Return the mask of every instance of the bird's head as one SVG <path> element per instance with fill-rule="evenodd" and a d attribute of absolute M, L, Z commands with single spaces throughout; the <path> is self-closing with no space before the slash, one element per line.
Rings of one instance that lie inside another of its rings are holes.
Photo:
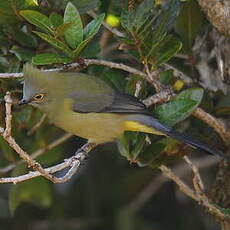
<path fill-rule="evenodd" d="M 26 64 L 23 69 L 24 76 L 23 93 L 23 97 L 21 100 L 19 104 L 30 104 L 41 109 L 45 109 L 52 101 L 52 91 L 50 85 L 50 79 L 49 74 L 41 71 L 35 68 L 31 65 L 30 64 Z"/>

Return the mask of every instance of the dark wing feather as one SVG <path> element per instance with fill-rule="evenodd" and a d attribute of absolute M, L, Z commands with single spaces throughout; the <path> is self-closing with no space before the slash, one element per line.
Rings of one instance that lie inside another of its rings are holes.
<path fill-rule="evenodd" d="M 88 93 L 78 92 L 77 95 L 72 95 L 72 99 L 74 99 L 73 110 L 73 111 L 83 113 L 88 113 L 92 112 L 101 113 L 128 113 L 126 114 L 135 113 L 141 113 L 150 114 L 150 113 L 146 108 L 144 104 L 137 99 L 137 98 L 127 94 L 119 92 L 113 91 L 109 92 L 111 93 L 105 93 L 94 95 L 89 95 Z"/>
<path fill-rule="evenodd" d="M 123 93 L 119 92 L 116 92 L 114 98 L 113 103 L 102 110 L 99 112 L 112 113 L 126 113 L 130 114 L 133 113 L 138 114 L 136 113 L 146 114 L 150 114 L 150 113 L 146 108 L 146 106 L 135 97 L 128 94 Z"/>

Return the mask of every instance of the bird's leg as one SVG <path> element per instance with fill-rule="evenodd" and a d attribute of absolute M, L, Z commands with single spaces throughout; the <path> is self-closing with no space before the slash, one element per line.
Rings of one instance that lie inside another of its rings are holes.
<path fill-rule="evenodd" d="M 75 152 L 74 159 L 79 160 L 81 162 L 89 157 L 89 155 L 88 155 L 91 150 L 97 146 L 97 144 L 96 143 L 88 142 L 80 148 Z"/>

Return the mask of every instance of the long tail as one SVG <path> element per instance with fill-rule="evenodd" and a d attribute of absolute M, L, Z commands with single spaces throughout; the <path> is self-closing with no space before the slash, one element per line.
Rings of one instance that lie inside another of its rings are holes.
<path fill-rule="evenodd" d="M 129 115 L 129 121 L 135 122 L 137 126 L 136 127 L 135 129 L 134 126 L 131 130 L 135 131 L 139 131 L 156 134 L 164 134 L 175 139 L 192 146 L 194 148 L 200 151 L 215 155 L 219 157 L 223 158 L 229 161 L 230 161 L 230 157 L 229 157 L 223 153 L 214 149 L 210 148 L 206 145 L 205 144 L 190 137 L 184 134 L 180 133 L 165 125 L 161 124 L 158 120 L 151 116 L 140 114 L 136 114 L 134 115 Z M 137 125 L 140 124 L 140 126 Z"/>

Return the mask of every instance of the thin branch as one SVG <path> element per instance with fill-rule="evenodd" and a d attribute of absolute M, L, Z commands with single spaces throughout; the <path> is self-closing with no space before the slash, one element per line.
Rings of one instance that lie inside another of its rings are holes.
<path fill-rule="evenodd" d="M 15 140 L 11 135 L 11 123 L 12 117 L 11 113 L 12 105 L 12 101 L 11 96 L 9 92 L 7 92 L 5 97 L 6 117 L 5 119 L 6 127 L 4 130 L 1 126 L 0 128 L 0 132 L 4 139 L 8 142 L 9 146 L 13 148 L 19 155 L 27 164 L 30 168 L 31 167 L 41 175 L 54 183 L 62 183 L 70 179 L 76 171 L 80 165 L 80 161 L 87 157 L 87 153 L 95 147 L 96 145 L 92 143 L 88 143 L 78 150 L 73 158 L 76 161 L 72 161 L 70 166 L 71 166 L 70 170 L 68 171 L 64 177 L 60 178 L 56 177 L 49 173 L 49 171 L 45 170 L 39 163 L 34 160 L 17 144 Z M 20 182 L 15 177 L 13 181 L 15 183 Z M 1 178 L 0 183 L 2 180 L 2 183 L 7 183 L 5 182 L 5 178 Z"/>
<path fill-rule="evenodd" d="M 130 73 L 139 75 L 145 78 L 147 75 L 141 71 L 138 70 L 129 66 L 125 65 L 121 63 L 116 63 L 108 61 L 95 59 L 81 59 L 81 63 L 76 62 L 74 63 L 68 64 L 61 67 L 51 69 L 43 70 L 45 72 L 64 71 L 68 70 L 81 69 L 86 67 L 90 65 L 102 65 L 111 68 L 119 69 Z M 0 73 L 0 78 L 14 78 L 23 77 L 23 73 Z"/>
<path fill-rule="evenodd" d="M 75 154 L 75 155 L 65 160 L 64 162 L 48 168 L 44 169 L 42 169 L 46 172 L 44 173 L 50 175 L 56 172 L 59 172 L 66 168 L 71 167 L 68 171 L 64 176 L 60 178 L 56 178 L 55 181 L 51 180 L 55 183 L 63 183 L 69 180 L 76 172 L 79 167 L 81 162 L 86 158 L 87 158 L 87 153 L 89 153 L 92 149 L 96 147 L 96 145 L 91 143 L 87 143 L 81 147 Z M 0 183 L 14 183 L 14 184 L 40 176 L 44 176 L 43 172 L 37 171 L 32 171 L 28 173 L 21 176 L 0 178 Z"/>
<path fill-rule="evenodd" d="M 203 121 L 215 130 L 220 136 L 227 146 L 228 145 L 230 144 L 230 131 L 226 128 L 225 124 L 210 114 L 206 112 L 202 109 L 201 108 L 197 108 L 193 111 L 192 115 L 193 115 L 197 118 Z"/>
<path fill-rule="evenodd" d="M 173 92 L 171 88 L 166 88 L 168 89 L 165 89 L 147 98 L 142 101 L 147 107 L 149 107 L 153 105 L 164 103 L 170 100 L 173 94 Z"/>
<path fill-rule="evenodd" d="M 35 152 L 30 155 L 31 158 L 34 159 L 41 155 L 47 151 L 51 150 L 52 149 L 61 144 L 67 140 L 74 135 L 71 135 L 73 134 L 67 133 L 65 134 L 59 138 L 52 142 L 48 145 L 35 151 Z M 0 174 L 4 174 L 10 171 L 15 168 L 18 164 L 23 163 L 25 162 L 22 160 L 17 161 L 19 162 L 13 163 L 3 168 L 0 168 Z"/>
<path fill-rule="evenodd" d="M 187 157 L 189 156 L 184 156 L 184 160 L 185 160 L 192 170 L 194 175 L 193 180 L 193 184 L 196 192 L 201 196 L 205 196 L 204 191 L 205 189 L 204 184 L 201 177 L 198 169 L 194 163 L 192 163 L 192 161 Z"/>
<path fill-rule="evenodd" d="M 164 175 L 172 180 L 178 185 L 180 190 L 188 196 L 197 201 L 202 203 L 203 206 L 207 208 L 208 212 L 212 214 L 221 220 L 225 220 L 229 221 L 229 218 L 217 208 L 217 207 L 210 203 L 210 202 L 207 198 L 203 196 L 199 196 L 199 194 L 198 194 L 189 187 L 175 174 L 173 172 L 171 169 L 164 165 L 162 165 L 161 164 L 160 169 Z"/>
<path fill-rule="evenodd" d="M 125 208 L 131 212 L 136 212 L 142 208 L 154 194 L 156 194 L 161 187 L 167 182 L 171 181 L 170 178 L 166 177 L 161 174 L 160 175 L 156 177 L 138 194 Z M 193 161 L 196 165 L 203 168 L 212 166 L 213 165 L 218 163 L 218 159 L 214 157 L 206 156 L 204 157 L 198 158 Z M 191 169 L 186 165 L 182 163 L 178 165 L 173 169 L 174 173 L 181 177 L 185 177 L 187 173 L 191 171 Z"/>
<path fill-rule="evenodd" d="M 39 122 L 34 125 L 27 133 L 27 135 L 31 136 L 29 135 L 31 135 L 42 125 L 46 118 L 46 114 L 43 114 L 40 119 Z"/>

